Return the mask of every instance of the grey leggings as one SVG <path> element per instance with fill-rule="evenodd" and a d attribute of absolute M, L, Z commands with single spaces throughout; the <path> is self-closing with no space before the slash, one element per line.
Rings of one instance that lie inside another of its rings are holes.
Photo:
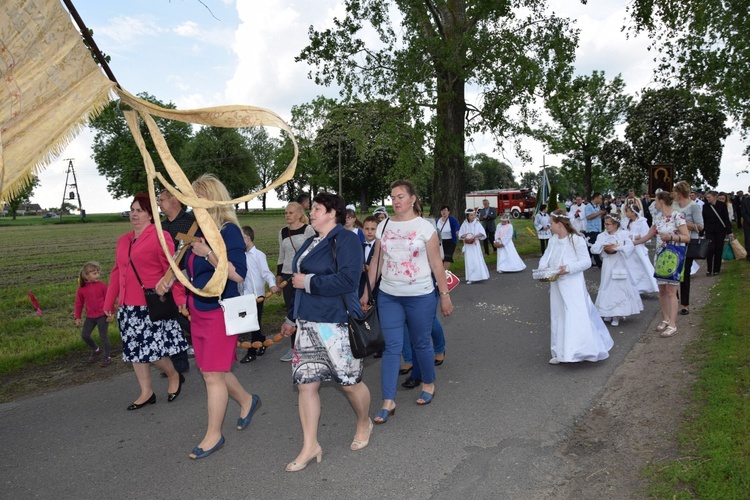
<path fill-rule="evenodd" d="M 92 350 L 96 350 L 98 347 L 94 340 L 91 337 L 94 327 L 98 327 L 100 341 L 103 350 L 103 354 L 105 358 L 110 356 L 110 344 L 108 336 L 108 324 L 105 316 L 95 318 L 86 318 L 83 323 L 82 327 L 81 336 L 83 340 Z"/>

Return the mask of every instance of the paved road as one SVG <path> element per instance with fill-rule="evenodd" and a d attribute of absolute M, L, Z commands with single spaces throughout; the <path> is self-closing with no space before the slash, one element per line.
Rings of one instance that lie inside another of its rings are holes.
<path fill-rule="evenodd" d="M 530 279 L 537 260 L 528 260 L 529 269 L 520 274 L 492 274 L 489 282 L 461 286 L 452 294 L 456 313 L 444 321 L 448 345 L 446 362 L 439 368 L 435 401 L 426 407 L 414 405 L 417 392 L 399 388 L 396 414 L 386 425 L 376 426 L 369 448 L 355 453 L 348 448 L 354 432 L 354 416 L 341 390 L 329 384 L 320 390 L 323 407 L 319 439 L 323 449 L 323 462 L 298 473 L 284 473 L 284 465 L 295 457 L 302 444 L 294 390 L 291 385 L 289 364 L 277 361 L 283 349 L 275 346 L 256 362 L 234 368 L 245 387 L 261 396 L 264 404 L 248 429 L 240 432 L 233 426 L 240 409 L 231 401 L 224 427 L 226 447 L 207 459 L 194 462 L 186 457 L 203 435 L 205 423 L 205 389 L 194 368 L 177 402 L 166 404 L 167 380 L 154 376 L 158 402 L 134 413 L 124 409 L 138 395 L 133 373 L 14 403 L 0 405 L 2 452 L 0 463 L 0 497 L 8 499 L 43 498 L 121 498 L 384 499 L 451 499 L 542 498 L 566 471 L 557 449 L 656 314 L 657 298 L 644 299 L 645 312 L 613 329 L 615 344 L 606 362 L 549 366 L 549 314 L 548 285 Z M 372 413 L 380 407 L 379 360 L 367 359 L 364 379 L 373 394 Z M 585 271 L 590 290 L 595 293 L 599 280 L 598 269 Z"/>

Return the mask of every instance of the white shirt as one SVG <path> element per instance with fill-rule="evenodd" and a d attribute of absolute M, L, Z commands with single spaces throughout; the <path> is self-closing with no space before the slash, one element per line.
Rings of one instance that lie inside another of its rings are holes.
<path fill-rule="evenodd" d="M 375 241 L 375 240 L 370 241 L 372 242 L 365 242 L 364 245 L 364 259 L 366 263 L 369 256 L 371 252 L 372 252 Z"/>
<path fill-rule="evenodd" d="M 420 296 L 433 292 L 432 271 L 430 267 L 426 249 L 426 243 L 436 232 L 434 225 L 424 218 L 417 217 L 408 221 L 395 221 L 391 219 L 381 222 L 378 226 L 376 234 L 380 241 L 382 251 L 384 256 L 381 277 L 380 290 L 394 296 Z"/>
<path fill-rule="evenodd" d="M 244 281 L 244 289 L 243 294 L 255 294 L 259 296 L 265 294 L 265 285 L 268 284 L 269 288 L 276 286 L 275 278 L 274 274 L 270 271 L 267 261 L 266 255 L 255 246 L 246 252 L 247 274 Z"/>

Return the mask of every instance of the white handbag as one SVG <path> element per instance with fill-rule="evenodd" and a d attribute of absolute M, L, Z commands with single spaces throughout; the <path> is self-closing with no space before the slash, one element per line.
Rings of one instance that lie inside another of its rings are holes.
<path fill-rule="evenodd" d="M 257 297 L 255 293 L 251 294 L 243 295 L 242 292 L 241 284 L 237 284 L 241 295 L 227 299 L 220 299 L 219 302 L 223 311 L 226 331 L 227 336 L 243 334 L 259 330 L 258 314 L 257 307 Z"/>

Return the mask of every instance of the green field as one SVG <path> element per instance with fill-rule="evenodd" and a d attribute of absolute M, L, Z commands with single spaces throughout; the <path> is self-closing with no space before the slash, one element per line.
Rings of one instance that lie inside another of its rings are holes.
<path fill-rule="evenodd" d="M 60 221 L 53 219 L 43 219 L 39 216 L 24 216 L 13 222 L 8 218 L 0 218 L 0 335 L 0 374 L 21 370 L 30 363 L 44 364 L 78 349 L 83 353 L 87 349 L 79 336 L 79 329 L 74 325 L 73 314 L 78 274 L 85 261 L 94 260 L 102 264 L 103 280 L 108 281 L 114 258 L 114 250 L 117 239 L 131 228 L 129 222 L 118 214 L 88 216 L 86 224 L 74 216 L 66 216 Z M 241 225 L 249 224 L 255 229 L 257 247 L 266 253 L 270 267 L 274 272 L 278 253 L 278 232 L 284 225 L 282 210 L 240 214 Z M 538 240 L 526 228 L 531 226 L 531 221 L 523 219 L 514 222 L 519 238 L 516 244 L 520 254 L 538 254 Z M 264 329 L 272 333 L 282 321 L 283 301 L 274 295 L 266 304 L 264 311 Z M 456 251 L 453 269 L 459 276 L 463 276 L 463 260 L 460 248 Z M 37 315 L 26 290 L 31 290 L 39 302 L 44 315 Z M 109 331 L 114 346 L 120 345 L 116 324 L 112 324 Z M 496 260 L 492 255 L 487 264 L 493 269 Z"/>

